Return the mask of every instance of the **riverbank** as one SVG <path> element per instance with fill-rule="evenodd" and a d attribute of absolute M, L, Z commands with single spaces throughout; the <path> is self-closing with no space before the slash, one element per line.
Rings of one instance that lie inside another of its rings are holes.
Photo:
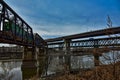
<path fill-rule="evenodd" d="M 62 75 L 58 76 L 57 76 L 46 78 L 46 80 L 120 80 L 120 74 L 119 76 L 120 72 L 120 62 L 116 62 L 118 63 L 108 65 L 104 65 L 98 66 L 91 70 L 83 71 L 85 70 L 82 71 L 78 71 L 80 72 L 76 74 L 70 73 L 68 72 Z"/>

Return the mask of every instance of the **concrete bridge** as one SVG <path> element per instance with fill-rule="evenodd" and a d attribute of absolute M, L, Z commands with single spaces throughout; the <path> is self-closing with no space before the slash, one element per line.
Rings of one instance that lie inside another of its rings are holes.
<path fill-rule="evenodd" d="M 11 47 L 6 47 L 2 46 L 1 48 L 0 46 L 0 60 L 7 59 L 22 59 L 22 55 L 24 51 L 23 47 L 17 47 L 19 46 Z"/>

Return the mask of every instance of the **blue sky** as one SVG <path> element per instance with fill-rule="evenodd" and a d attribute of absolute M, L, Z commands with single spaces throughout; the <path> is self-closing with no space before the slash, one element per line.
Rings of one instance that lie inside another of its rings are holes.
<path fill-rule="evenodd" d="M 110 16 L 114 27 L 119 26 L 120 26 L 120 0 L 4 0 L 24 19 L 33 29 L 33 31 L 38 33 L 44 38 L 51 38 L 68 35 L 73 34 L 80 33 L 93 30 L 106 28 L 107 27 L 106 23 L 107 23 L 106 19 L 108 14 Z"/>

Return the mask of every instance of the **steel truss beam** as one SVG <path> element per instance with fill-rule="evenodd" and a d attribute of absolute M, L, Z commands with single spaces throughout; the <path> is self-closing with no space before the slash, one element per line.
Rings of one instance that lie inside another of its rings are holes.
<path fill-rule="evenodd" d="M 119 26 L 117 27 L 116 27 L 104 29 L 94 31 L 88 32 L 77 34 L 65 36 L 60 37 L 56 38 L 48 39 L 44 40 L 47 42 L 54 42 L 61 41 L 65 39 L 69 40 L 68 39 L 70 40 L 75 39 L 87 38 L 92 37 L 102 36 L 106 36 L 110 35 L 119 34 L 120 32 L 120 26 Z"/>
<path fill-rule="evenodd" d="M 28 45 L 34 46 L 34 42 L 33 31 L 32 29 L 20 16 L 11 8 L 2 0 L 0 0 L 0 43 L 16 44 L 21 45 L 26 45 L 30 46 Z"/>
<path fill-rule="evenodd" d="M 120 37 L 112 37 L 110 38 L 103 38 L 95 39 L 89 40 L 91 39 L 87 40 L 83 40 L 71 41 L 70 44 L 71 49 L 73 46 L 74 48 L 77 47 L 75 48 L 80 47 L 93 47 L 93 48 L 97 47 L 101 47 L 110 46 L 108 47 L 112 46 L 110 47 L 116 46 L 120 46 Z M 53 43 L 48 43 L 48 47 L 51 48 L 57 48 L 64 47 L 65 43 L 64 45 L 64 42 L 54 42 L 56 43 L 51 42 Z"/>

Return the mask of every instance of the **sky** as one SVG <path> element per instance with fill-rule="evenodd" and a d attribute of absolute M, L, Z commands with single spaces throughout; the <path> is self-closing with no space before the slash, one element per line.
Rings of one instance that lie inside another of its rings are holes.
<path fill-rule="evenodd" d="M 111 19 L 114 28 L 115 27 L 120 26 L 120 4 L 120 0 L 4 0 L 12 9 L 16 11 L 17 14 L 21 16 L 33 29 L 34 33 L 38 33 L 45 39 L 58 37 L 68 35 L 80 33 L 101 29 L 107 28 L 107 15 L 109 15 Z"/>

